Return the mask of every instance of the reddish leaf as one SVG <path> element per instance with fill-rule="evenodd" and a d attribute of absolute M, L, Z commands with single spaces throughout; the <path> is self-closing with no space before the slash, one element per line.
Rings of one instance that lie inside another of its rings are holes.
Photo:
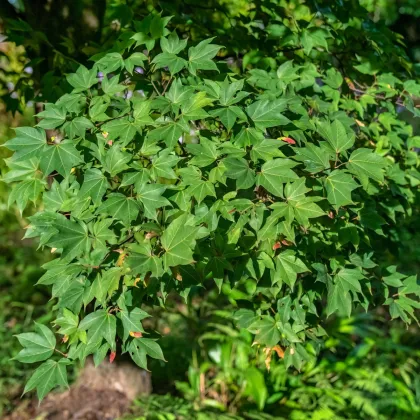
<path fill-rule="evenodd" d="M 296 141 L 293 139 L 289 137 L 282 137 L 281 140 L 289 144 L 296 144 Z"/>
<path fill-rule="evenodd" d="M 116 352 L 115 351 L 111 351 L 111 352 L 109 356 L 109 362 L 112 363 L 113 363 L 114 360 L 116 356 Z"/>
<path fill-rule="evenodd" d="M 345 80 L 347 84 L 351 90 L 356 90 L 354 83 L 347 77 L 346 76 Z"/>

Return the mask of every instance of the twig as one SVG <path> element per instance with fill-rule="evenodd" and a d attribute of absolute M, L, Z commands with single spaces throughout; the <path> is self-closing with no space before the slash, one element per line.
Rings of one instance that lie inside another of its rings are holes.
<path fill-rule="evenodd" d="M 162 95 L 155 85 L 153 81 L 153 80 L 150 79 L 151 83 L 153 86 L 156 92 L 159 96 L 163 96 Z"/>
<path fill-rule="evenodd" d="M 172 76 L 171 76 L 164 88 L 163 93 L 162 91 L 162 95 L 164 95 L 167 89 L 173 78 Z"/>

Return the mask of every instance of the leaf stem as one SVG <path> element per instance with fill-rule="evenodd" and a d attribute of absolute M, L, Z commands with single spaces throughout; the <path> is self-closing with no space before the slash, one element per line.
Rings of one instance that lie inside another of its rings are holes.
<path fill-rule="evenodd" d="M 66 358 L 68 357 L 68 354 L 64 353 L 57 349 L 54 349 L 55 351 L 61 355 Z"/>

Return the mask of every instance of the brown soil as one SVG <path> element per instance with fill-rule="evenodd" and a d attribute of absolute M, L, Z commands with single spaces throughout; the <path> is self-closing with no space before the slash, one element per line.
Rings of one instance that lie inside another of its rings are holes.
<path fill-rule="evenodd" d="M 88 362 L 75 384 L 67 391 L 50 395 L 43 401 L 39 407 L 36 401 L 25 401 L 10 415 L 3 420 L 111 420 L 116 419 L 129 411 L 131 403 L 135 397 L 141 394 L 149 394 L 151 390 L 151 382 L 149 373 L 127 363 L 114 364 L 104 363 L 98 368 L 94 368 L 93 364 Z"/>

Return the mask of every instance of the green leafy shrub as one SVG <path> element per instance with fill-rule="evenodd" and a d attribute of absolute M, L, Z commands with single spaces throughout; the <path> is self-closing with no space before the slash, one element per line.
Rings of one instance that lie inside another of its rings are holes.
<path fill-rule="evenodd" d="M 237 332 L 228 321 L 229 312 L 213 311 L 206 329 L 196 338 L 195 356 L 188 372 L 188 382 L 177 382 L 178 390 L 190 404 L 189 412 L 192 419 L 200 410 L 218 409 L 220 413 L 234 413 L 240 418 L 265 418 L 264 415 L 287 419 L 322 419 L 369 418 L 388 419 L 395 418 L 408 419 L 420 410 L 418 391 L 419 378 L 418 371 L 419 352 L 416 329 L 410 327 L 410 331 L 404 331 L 398 322 L 392 325 L 380 315 L 359 314 L 346 319 L 330 319 L 324 324 L 328 337 L 317 362 L 305 364 L 300 372 L 287 370 L 284 364 L 274 362 L 279 348 L 256 353 L 251 346 L 253 338 L 248 332 Z M 161 405 L 171 412 L 170 400 L 164 398 Z M 179 418 L 184 418 L 186 408 L 175 411 Z M 147 402 L 138 401 L 140 407 L 147 407 Z"/>
<path fill-rule="evenodd" d="M 385 242 L 393 225 L 411 211 L 419 184 L 417 141 L 410 126 L 398 118 L 399 105 L 419 116 L 412 97 L 420 93 L 420 85 L 409 77 L 411 66 L 393 35 L 374 26 L 356 6 L 353 20 L 334 3 L 334 7 L 312 13 L 308 6 L 260 8 L 255 11 L 265 19 L 255 22 L 250 44 L 234 59 L 223 60 L 222 47 L 211 37 L 195 44 L 166 28 L 171 18 L 153 14 L 123 31 L 111 51 L 94 55 L 92 68 L 82 66 L 66 77 L 70 90 L 55 103 L 46 103 L 36 127 L 20 127 L 6 146 L 15 153 L 4 180 L 14 185 L 9 201 L 23 211 L 30 201 L 42 200 L 44 208 L 33 216 L 25 237 L 39 237 L 40 243 L 60 255 L 47 265 L 39 284 L 51 285 L 59 316 L 54 323 L 65 344 L 58 344 L 54 333 L 44 325 L 36 325 L 36 332 L 17 336 L 24 349 L 15 358 L 26 363 L 42 362 L 27 384 L 25 391 L 36 389 L 41 400 L 55 385 L 67 385 L 66 367 L 93 354 L 96 363 L 117 353 L 128 353 L 141 368 L 147 368 L 147 357 L 165 360 L 154 332 L 144 330 L 141 321 L 150 315 L 144 309 L 157 305 L 164 307 L 169 293 L 187 299 L 192 288 L 222 289 L 235 307 L 233 317 L 244 334 L 252 334 L 247 347 L 269 353 L 275 348 L 287 367 L 301 368 L 313 363 L 326 342 L 325 319 L 333 314 L 349 318 L 355 307 L 389 306 L 390 315 L 410 324 L 419 305 L 420 288 L 415 277 L 399 273 L 396 267 L 380 268 L 371 244 Z M 239 23 L 239 31 L 248 31 L 247 22 Z"/>

